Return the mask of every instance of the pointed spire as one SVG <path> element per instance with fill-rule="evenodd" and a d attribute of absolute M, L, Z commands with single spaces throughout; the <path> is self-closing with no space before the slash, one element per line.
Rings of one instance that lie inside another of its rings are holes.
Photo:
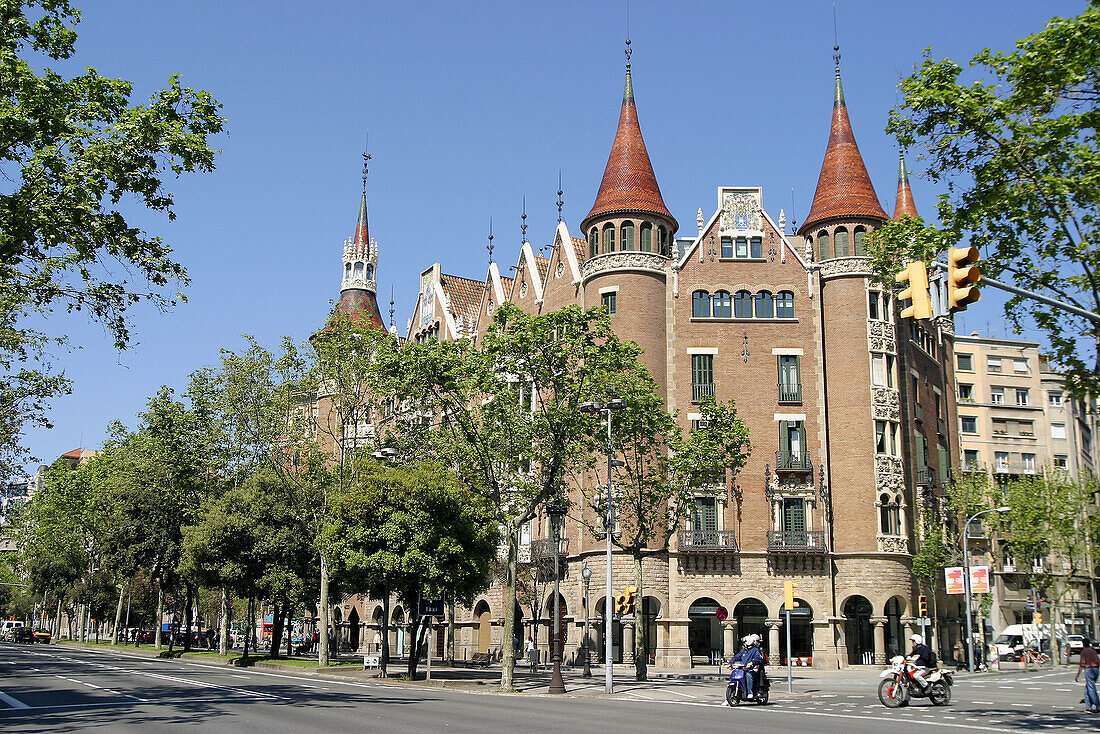
<path fill-rule="evenodd" d="M 839 62 L 839 46 L 834 46 L 834 58 L 836 65 L 836 82 L 832 120 L 829 140 L 810 212 L 799 230 L 801 235 L 823 220 L 837 218 L 869 218 L 888 219 L 875 193 L 852 130 L 842 89 Z"/>
<path fill-rule="evenodd" d="M 899 152 L 899 165 L 898 186 L 895 210 L 893 217 L 894 220 L 900 220 L 906 216 L 918 216 L 909 182 L 904 156 L 904 152 Z"/>
<path fill-rule="evenodd" d="M 368 229 L 366 192 L 367 168 L 371 155 L 363 152 L 362 188 L 358 219 L 354 236 L 345 242 L 343 257 L 343 275 L 340 298 L 335 307 L 357 323 L 366 322 L 377 328 L 385 328 L 376 295 L 377 248 L 370 239 Z"/>
<path fill-rule="evenodd" d="M 353 244 L 358 245 L 370 246 L 367 211 L 367 197 L 366 190 L 368 167 L 368 163 L 371 157 L 368 153 L 363 152 L 362 189 L 360 206 Z"/>
<path fill-rule="evenodd" d="M 633 90 L 629 59 L 631 52 L 627 39 L 627 65 L 623 100 L 616 134 L 594 205 L 582 223 L 582 229 L 586 229 L 590 221 L 599 216 L 621 212 L 645 212 L 664 217 L 672 223 L 674 232 L 677 226 L 663 199 L 652 166 L 639 125 Z"/>

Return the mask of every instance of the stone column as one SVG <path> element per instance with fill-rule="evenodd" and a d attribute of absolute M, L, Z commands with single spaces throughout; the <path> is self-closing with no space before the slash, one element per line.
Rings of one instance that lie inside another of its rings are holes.
<path fill-rule="evenodd" d="M 722 623 L 723 627 L 724 655 L 726 660 L 730 659 L 738 650 L 737 637 L 737 623 L 735 619 L 728 619 Z"/>
<path fill-rule="evenodd" d="M 822 669 L 836 669 L 840 666 L 837 664 L 832 629 L 828 620 L 821 620 L 813 619 L 811 623 L 812 636 L 813 642 L 812 667 Z"/>
<path fill-rule="evenodd" d="M 672 668 L 680 668 L 684 669 L 691 668 L 691 655 L 688 643 L 688 631 L 690 620 L 683 619 L 681 620 L 668 620 L 667 625 L 667 643 L 666 666 Z"/>
<path fill-rule="evenodd" d="M 872 617 L 870 620 L 874 627 L 873 637 L 874 651 L 874 655 L 873 660 L 876 665 L 886 665 L 885 625 L 887 621 L 887 617 Z"/>
<path fill-rule="evenodd" d="M 842 669 L 849 667 L 848 644 L 846 630 L 847 619 L 843 617 L 831 617 L 829 620 L 833 627 L 835 644 L 834 649 L 837 662 L 838 668 Z"/>
<path fill-rule="evenodd" d="M 633 664 L 635 661 L 635 621 L 633 617 L 624 617 L 622 618 L 623 638 L 623 644 L 622 659 L 624 664 Z"/>
<path fill-rule="evenodd" d="M 785 651 L 782 649 L 780 641 L 780 628 L 782 624 L 782 619 L 766 619 L 765 623 L 768 629 L 769 648 L 768 646 L 769 656 L 768 661 L 770 665 L 779 665 L 783 657 Z"/>

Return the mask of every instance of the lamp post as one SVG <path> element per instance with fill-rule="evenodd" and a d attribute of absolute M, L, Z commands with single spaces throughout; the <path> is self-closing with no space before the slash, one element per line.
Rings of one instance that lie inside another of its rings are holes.
<path fill-rule="evenodd" d="M 546 508 L 551 524 L 551 530 L 554 543 L 554 606 L 552 618 L 554 629 L 550 637 L 551 641 L 551 658 L 553 667 L 551 682 L 548 693 L 553 694 L 562 694 L 566 692 L 561 673 L 561 661 L 562 647 L 560 638 L 561 628 L 561 605 L 559 599 L 560 579 L 559 570 L 562 523 L 567 512 L 566 504 L 560 496 L 555 496 L 548 504 Z"/>
<path fill-rule="evenodd" d="M 591 678 L 590 654 L 589 645 L 589 587 L 592 571 L 586 561 L 581 572 L 584 588 L 584 608 L 585 616 L 584 631 L 583 648 L 584 660 L 582 677 Z"/>
<path fill-rule="evenodd" d="M 964 584 L 968 661 L 968 671 L 972 673 L 974 669 L 973 633 L 972 626 L 970 568 L 968 550 L 968 537 L 970 524 L 979 517 L 990 512 L 1004 513 L 1010 511 L 1011 508 L 1002 506 L 981 511 L 969 517 L 964 527 L 962 540 Z"/>
<path fill-rule="evenodd" d="M 612 612 L 613 604 L 612 533 L 614 526 L 614 519 L 612 489 L 612 469 L 616 466 L 624 466 L 623 462 L 613 461 L 612 426 L 612 412 L 627 408 L 626 400 L 616 398 L 608 401 L 606 405 L 595 402 L 580 403 L 579 409 L 583 412 L 593 414 L 605 413 L 607 417 L 607 481 L 606 514 L 604 520 L 606 539 L 606 594 L 603 618 L 604 626 L 605 656 L 605 692 L 609 694 L 613 693 L 613 657 Z"/>

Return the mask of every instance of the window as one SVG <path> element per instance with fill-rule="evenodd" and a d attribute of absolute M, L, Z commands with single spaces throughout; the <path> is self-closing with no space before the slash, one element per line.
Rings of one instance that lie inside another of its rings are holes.
<path fill-rule="evenodd" d="M 992 421 L 992 432 L 996 435 L 1008 435 L 1008 423 L 1007 419 L 994 418 Z"/>
<path fill-rule="evenodd" d="M 345 273 L 344 277 L 350 279 L 351 275 L 352 266 L 351 263 L 346 263 L 345 266 Z"/>
<path fill-rule="evenodd" d="M 731 296 L 729 292 L 720 290 L 715 293 L 713 297 L 713 316 L 716 318 L 730 318 L 732 314 L 731 305 Z"/>
<path fill-rule="evenodd" d="M 1031 421 L 1017 421 L 1016 426 L 1018 435 L 1025 436 L 1034 436 L 1034 423 Z"/>
<path fill-rule="evenodd" d="M 751 307 L 752 295 L 747 291 L 738 291 L 734 296 L 734 318 L 752 318 L 752 305 Z"/>
<path fill-rule="evenodd" d="M 616 309 L 617 293 L 613 292 L 602 294 L 602 302 L 604 310 L 610 315 L 616 314 Z"/>
<path fill-rule="evenodd" d="M 358 278 L 362 277 L 363 271 L 363 262 L 354 262 L 354 277 Z"/>
<path fill-rule="evenodd" d="M 784 498 L 782 502 L 782 531 L 786 533 L 803 533 L 806 529 L 806 522 L 805 503 L 802 498 Z"/>
<path fill-rule="evenodd" d="M 603 231 L 604 253 L 615 252 L 615 234 L 614 225 L 609 224 L 604 227 Z"/>
<path fill-rule="evenodd" d="M 876 453 L 888 455 L 897 455 L 897 425 L 889 421 L 875 420 L 876 446 Z"/>
<path fill-rule="evenodd" d="M 881 292 L 872 290 L 868 292 L 868 314 L 870 319 L 874 320 L 878 320 L 882 317 L 880 315 L 882 311 L 881 306 Z"/>
<path fill-rule="evenodd" d="M 624 222 L 621 226 L 620 232 L 621 236 L 621 242 L 620 251 L 632 251 L 635 249 L 634 236 L 634 226 L 632 222 Z"/>
<path fill-rule="evenodd" d="M 594 227 L 590 230 L 589 237 L 589 257 L 594 257 L 599 254 L 599 237 L 598 228 Z"/>
<path fill-rule="evenodd" d="M 755 258 L 762 258 L 762 239 L 759 237 L 753 237 L 750 241 L 750 257 Z"/>
<path fill-rule="evenodd" d="M 775 301 L 776 313 L 776 318 L 794 318 L 794 296 L 793 292 L 787 291 L 782 291 L 777 294 Z"/>
<path fill-rule="evenodd" d="M 995 453 L 994 459 L 997 470 L 1005 470 L 1009 465 L 1009 456 L 1008 452 L 1001 452 L 999 451 Z"/>
<path fill-rule="evenodd" d="M 884 535 L 900 535 L 900 514 L 898 504 L 894 501 L 886 494 L 882 494 L 879 499 L 880 509 L 880 532 Z"/>
<path fill-rule="evenodd" d="M 1036 470 L 1036 454 L 1030 453 L 1022 453 L 1021 455 L 1023 466 L 1023 470 L 1028 473 L 1034 473 Z"/>
<path fill-rule="evenodd" d="M 806 440 L 805 427 L 803 421 L 780 421 L 780 458 L 777 466 L 789 468 L 809 468 L 808 464 L 805 464 L 806 454 Z"/>
<path fill-rule="evenodd" d="M 893 375 L 895 358 L 893 356 L 880 353 L 872 353 L 872 374 L 871 372 L 872 385 L 878 387 L 894 387 L 894 379 Z"/>
<path fill-rule="evenodd" d="M 704 396 L 714 396 L 714 382 L 713 355 L 692 355 L 692 402 L 700 402 Z"/>
<path fill-rule="evenodd" d="M 964 449 L 964 468 L 967 470 L 976 470 L 980 468 L 980 462 L 979 451 L 974 449 Z"/>
<path fill-rule="evenodd" d="M 957 357 L 957 369 L 963 371 L 973 371 L 973 355 L 960 353 L 956 355 Z"/>
<path fill-rule="evenodd" d="M 774 313 L 774 303 L 773 294 L 768 291 L 759 291 L 755 297 L 755 316 L 758 318 L 772 318 Z"/>
<path fill-rule="evenodd" d="M 1002 362 L 1000 357 L 987 357 L 987 371 L 998 373 L 1002 371 Z"/>
<path fill-rule="evenodd" d="M 747 258 L 749 254 L 747 237 L 738 237 L 736 240 L 736 245 L 735 256 L 738 258 Z"/>
<path fill-rule="evenodd" d="M 1013 359 L 1014 373 L 1020 373 L 1025 374 L 1029 373 L 1028 361 L 1025 359 Z"/>
<path fill-rule="evenodd" d="M 834 244 L 837 257 L 842 257 L 850 255 L 849 248 L 849 234 L 846 228 L 841 227 L 836 230 L 834 234 Z"/>
<path fill-rule="evenodd" d="M 1050 392 L 1049 395 L 1049 405 L 1055 407 L 1059 407 L 1063 405 L 1063 397 L 1061 392 Z"/>
<path fill-rule="evenodd" d="M 959 383 L 958 386 L 959 401 L 974 402 L 974 388 L 973 384 Z"/>
<path fill-rule="evenodd" d="M 733 258 L 733 242 L 732 237 L 721 237 L 721 258 Z"/>
<path fill-rule="evenodd" d="M 801 402 L 800 365 L 799 355 L 780 355 L 778 358 L 779 402 Z"/>
<path fill-rule="evenodd" d="M 714 531 L 718 529 L 717 522 L 718 522 L 716 497 L 695 497 L 695 511 L 693 521 L 695 531 Z"/>
<path fill-rule="evenodd" d="M 823 230 L 818 233 L 819 251 L 819 259 L 822 260 L 829 259 L 831 255 L 830 250 L 829 233 Z"/>
<path fill-rule="evenodd" d="M 1059 468 L 1067 468 L 1068 464 L 1068 457 L 1065 455 L 1059 455 L 1055 454 L 1053 460 L 1054 467 Z"/>
<path fill-rule="evenodd" d="M 692 296 L 692 316 L 696 318 L 709 318 L 711 315 L 711 305 L 710 294 L 706 291 L 700 290 L 694 292 Z"/>
<path fill-rule="evenodd" d="M 667 231 L 664 226 L 659 226 L 658 229 L 659 253 L 661 256 L 668 257 L 670 256 L 670 251 Z"/>
<path fill-rule="evenodd" d="M 971 433 L 973 434 L 978 432 L 977 427 L 977 420 L 976 416 L 960 416 L 961 430 L 964 433 Z"/>
<path fill-rule="evenodd" d="M 1065 423 L 1051 423 L 1051 439 L 1066 439 L 1067 436 Z"/>
<path fill-rule="evenodd" d="M 990 402 L 995 405 L 1004 405 L 1004 388 L 1000 387 L 992 387 L 990 395 Z"/>
<path fill-rule="evenodd" d="M 643 222 L 640 227 L 640 250 L 643 252 L 652 252 L 652 225 L 647 222 Z"/>
<path fill-rule="evenodd" d="M 1016 389 L 1016 404 L 1019 406 L 1029 406 L 1029 390 L 1025 388 Z"/>
<path fill-rule="evenodd" d="M 858 256 L 862 256 L 866 254 L 864 240 L 866 233 L 865 229 L 862 227 L 857 227 L 854 231 L 854 254 Z"/>

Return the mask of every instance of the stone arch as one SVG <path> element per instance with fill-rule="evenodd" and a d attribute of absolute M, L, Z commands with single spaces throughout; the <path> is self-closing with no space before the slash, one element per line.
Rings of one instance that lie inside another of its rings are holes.
<path fill-rule="evenodd" d="M 884 630 L 885 652 L 888 660 L 895 655 L 906 653 L 905 629 L 901 619 L 906 615 L 907 605 L 907 598 L 901 595 L 894 595 L 885 602 L 883 609 L 883 615 L 886 619 Z"/>
<path fill-rule="evenodd" d="M 707 662 L 712 663 L 725 656 L 723 628 L 715 613 L 722 603 L 708 592 L 703 591 L 687 606 L 688 628 L 688 646 L 693 661 Z"/>
<path fill-rule="evenodd" d="M 491 611 L 487 601 L 481 600 L 474 606 L 473 613 L 474 618 L 477 623 L 476 630 L 477 652 L 488 653 L 491 645 Z"/>
<path fill-rule="evenodd" d="M 797 659 L 807 659 L 801 664 L 808 664 L 812 662 L 813 648 L 813 630 L 812 623 L 814 616 L 813 606 L 805 599 L 801 597 L 795 597 L 796 607 L 792 609 L 791 620 L 791 657 Z M 787 622 L 786 607 L 785 603 L 780 606 L 779 617 L 782 623 L 779 632 L 781 661 L 786 663 L 785 628 Z"/>
<path fill-rule="evenodd" d="M 874 614 L 874 607 L 869 599 L 861 594 L 850 594 L 841 605 L 842 615 L 845 619 L 845 637 L 849 664 L 853 665 L 868 664 L 874 664 L 874 648 L 873 627 L 870 619 Z"/>
<path fill-rule="evenodd" d="M 347 637 L 348 649 L 354 651 L 359 649 L 361 644 L 360 616 L 357 607 L 353 607 L 348 617 Z"/>
<path fill-rule="evenodd" d="M 723 596 L 715 590 L 708 590 L 704 589 L 695 592 L 687 597 L 680 610 L 678 616 L 687 618 L 689 609 L 701 599 L 708 598 L 714 599 L 720 606 L 724 606 L 728 609 L 732 608 L 729 603 L 729 599 Z"/>
<path fill-rule="evenodd" d="M 781 605 L 781 601 L 753 590 L 747 590 L 737 594 L 730 598 L 730 603 L 726 605 L 731 614 L 738 604 L 745 600 L 755 600 L 763 603 L 767 611 L 767 616 L 773 618 L 777 617 Z"/>
<path fill-rule="evenodd" d="M 601 663 L 605 660 L 605 651 L 604 612 L 607 600 L 605 595 L 598 598 L 593 597 L 595 602 L 593 610 L 597 621 L 592 623 L 590 631 L 595 643 L 593 659 Z M 611 631 L 614 662 L 622 662 L 623 632 L 622 622 L 611 620 Z"/>

